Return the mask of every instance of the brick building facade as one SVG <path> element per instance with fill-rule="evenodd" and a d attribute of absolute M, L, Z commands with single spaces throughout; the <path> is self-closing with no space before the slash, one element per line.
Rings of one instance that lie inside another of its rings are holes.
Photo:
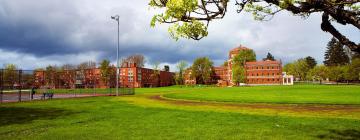
<path fill-rule="evenodd" d="M 246 62 L 244 67 L 245 67 L 246 74 L 245 72 L 246 79 L 246 83 L 244 84 L 251 85 L 283 85 L 285 80 L 286 81 L 290 81 L 287 79 L 283 80 L 282 65 L 281 61 L 275 61 L 267 60 L 265 61 Z M 249 48 L 240 45 L 240 46 L 229 51 L 227 63 L 228 65 L 227 66 L 213 67 L 214 73 L 212 77 L 213 81 L 216 81 L 213 83 L 219 86 L 231 86 L 236 85 L 231 81 L 233 80 L 232 76 L 233 76 L 232 70 L 233 64 L 233 58 L 237 55 L 238 55 L 240 51 L 247 50 L 249 50 Z M 185 83 L 188 84 L 196 84 L 196 80 L 192 78 L 191 77 L 191 71 L 189 68 L 185 73 Z"/>
<path fill-rule="evenodd" d="M 278 85 L 282 84 L 282 69 L 281 62 L 279 61 L 275 61 L 265 60 L 267 61 L 248 62 L 247 61 L 245 65 L 246 73 L 246 83 L 251 85 L 256 84 L 260 84 L 260 85 L 264 84 L 265 85 L 269 85 L 273 84 Z"/>
<path fill-rule="evenodd" d="M 104 88 L 115 87 L 116 83 L 116 68 L 112 66 L 108 78 L 103 78 L 101 75 L 101 69 L 97 68 L 90 69 L 76 70 L 64 70 L 60 72 L 47 72 L 43 70 L 38 70 L 34 72 L 35 81 L 33 85 L 39 87 L 43 85 L 47 85 L 53 88 Z M 169 86 L 173 84 L 174 73 L 167 71 L 161 71 L 156 72 L 152 69 L 137 67 L 136 64 L 129 64 L 127 63 L 120 68 L 119 86 L 124 87 L 133 87 L 137 88 L 142 87 L 156 87 Z"/>

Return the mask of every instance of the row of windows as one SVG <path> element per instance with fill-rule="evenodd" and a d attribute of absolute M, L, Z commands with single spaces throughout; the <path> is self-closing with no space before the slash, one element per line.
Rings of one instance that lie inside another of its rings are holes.
<path fill-rule="evenodd" d="M 247 69 L 278 69 L 281 67 L 277 66 L 254 66 L 250 67 L 247 67 Z"/>
<path fill-rule="evenodd" d="M 255 83 L 256 82 L 272 82 L 270 81 L 274 82 L 278 82 L 281 80 L 279 79 L 248 79 L 247 82 Z"/>
<path fill-rule="evenodd" d="M 277 76 L 281 74 L 279 73 L 259 73 L 261 74 L 257 73 L 256 74 L 252 73 L 248 73 L 247 76 Z"/>

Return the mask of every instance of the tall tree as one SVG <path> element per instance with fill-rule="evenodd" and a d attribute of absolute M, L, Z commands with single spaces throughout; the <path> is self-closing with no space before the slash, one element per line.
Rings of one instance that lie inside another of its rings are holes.
<path fill-rule="evenodd" d="M 246 81 L 245 69 L 244 66 L 240 65 L 233 65 L 232 70 L 232 79 L 233 83 L 236 83 L 234 84 L 239 85 L 239 83 L 245 83 Z"/>
<path fill-rule="evenodd" d="M 228 61 L 223 61 L 225 62 L 221 65 L 224 67 L 227 67 L 228 65 Z"/>
<path fill-rule="evenodd" d="M 339 80 L 342 80 L 344 78 L 344 74 L 343 70 L 341 66 L 331 66 L 333 67 L 329 67 L 329 78 L 334 81 L 338 84 Z"/>
<path fill-rule="evenodd" d="M 178 73 L 176 79 L 176 83 L 180 85 L 184 84 L 184 76 L 185 70 L 187 66 L 188 65 L 186 61 L 180 60 L 182 61 L 179 61 L 176 67 L 177 67 L 178 71 Z"/>
<path fill-rule="evenodd" d="M 267 60 L 275 61 L 275 59 L 273 55 L 269 52 L 268 51 L 266 58 L 263 58 L 264 61 Z"/>
<path fill-rule="evenodd" d="M 201 84 L 209 84 L 211 81 L 211 77 L 213 73 L 213 62 L 207 57 L 201 57 L 196 59 L 195 59 L 191 68 L 191 78 L 192 76 L 195 80 L 196 78 L 196 83 Z"/>
<path fill-rule="evenodd" d="M 80 70 L 91 69 L 96 68 L 96 62 L 92 61 L 86 61 L 88 62 L 83 62 L 78 65 L 77 68 Z"/>
<path fill-rule="evenodd" d="M 328 75 L 329 71 L 328 67 L 327 67 L 323 65 L 319 65 L 321 66 L 316 66 L 312 69 L 310 70 L 308 75 L 309 75 L 310 78 L 321 82 L 319 83 L 322 84 L 322 81 L 327 78 L 328 78 Z"/>
<path fill-rule="evenodd" d="M 256 55 L 254 51 L 250 49 L 244 49 L 246 50 L 241 50 L 234 58 L 232 64 L 232 78 L 233 82 L 237 85 L 239 85 L 239 83 L 245 83 L 246 76 L 245 73 L 245 67 L 244 69 L 245 62 L 256 61 Z"/>
<path fill-rule="evenodd" d="M 111 74 L 111 70 L 110 61 L 105 59 L 100 63 L 100 67 L 101 79 L 107 86 L 109 86 L 109 82 Z"/>
<path fill-rule="evenodd" d="M 6 64 L 4 69 L 3 76 L 3 82 L 4 82 L 3 84 L 10 87 L 13 87 L 15 83 L 18 83 L 18 77 L 19 72 L 17 66 L 14 64 Z"/>
<path fill-rule="evenodd" d="M 250 49 L 244 49 L 246 50 L 242 50 L 239 52 L 240 53 L 236 55 L 233 60 L 233 64 L 238 64 L 243 66 L 245 62 L 257 61 L 256 60 L 256 55 L 254 51 Z"/>
<path fill-rule="evenodd" d="M 135 55 L 131 55 L 126 58 L 122 60 L 122 65 L 127 62 L 128 63 L 136 63 L 137 67 L 144 67 L 146 61 L 144 56 L 141 54 L 133 54 Z"/>
<path fill-rule="evenodd" d="M 299 78 L 301 80 L 305 80 L 307 77 L 308 71 L 309 73 L 310 68 L 307 63 L 305 59 L 304 58 L 300 58 L 302 59 L 299 59 L 292 63 L 286 64 L 284 67 L 284 71 L 285 71 L 289 74 L 295 75 L 294 76 L 295 78 Z"/>
<path fill-rule="evenodd" d="M 352 76 L 351 80 L 360 80 L 360 58 L 356 58 L 352 60 L 352 63 L 351 63 L 349 72 L 351 73 L 351 78 Z"/>
<path fill-rule="evenodd" d="M 61 66 L 61 69 L 64 70 L 72 70 L 76 69 L 76 66 L 75 66 L 71 64 L 65 64 Z"/>
<path fill-rule="evenodd" d="M 157 62 L 157 61 L 153 63 L 153 74 L 150 76 L 154 77 L 152 78 L 156 80 L 157 85 L 155 86 L 161 86 L 161 82 L 160 73 L 161 75 L 160 66 L 160 62 Z"/>
<path fill-rule="evenodd" d="M 327 46 L 327 51 L 325 53 L 324 64 L 327 66 L 338 66 L 345 65 L 349 63 L 349 58 L 346 53 L 344 49 L 344 45 L 343 45 L 334 38 L 332 38 L 329 42 Z"/>
<path fill-rule="evenodd" d="M 321 13 L 321 29 L 325 32 L 329 33 L 343 44 L 349 47 L 352 51 L 360 52 L 360 44 L 357 44 L 338 31 L 332 24 L 334 21 L 342 25 L 353 25 L 356 31 L 360 29 L 360 22 L 359 13 L 360 11 L 359 0 L 282 0 L 232 0 L 238 8 L 236 12 L 240 13 L 245 9 L 246 12 L 250 12 L 256 20 L 264 21 L 271 20 L 274 15 L 282 11 L 288 11 L 292 13 L 296 16 L 307 17 L 314 13 Z M 228 10 L 227 7 L 230 0 L 150 0 L 149 6 L 162 9 L 160 14 L 155 14 L 151 21 L 151 26 L 155 26 L 156 23 L 168 23 L 173 24 L 169 29 L 170 35 L 177 40 L 179 37 L 188 38 L 199 40 L 208 35 L 208 27 L 210 22 L 216 19 L 222 19 Z"/>
<path fill-rule="evenodd" d="M 308 56 L 305 58 L 307 65 L 308 63 L 308 65 L 310 69 L 314 68 L 317 64 L 316 60 L 314 60 L 316 59 L 310 56 Z"/>
<path fill-rule="evenodd" d="M 45 79 L 46 83 L 45 83 L 46 85 L 51 87 L 55 87 L 56 81 L 58 81 L 59 77 L 58 71 L 59 69 L 58 67 L 54 65 L 55 66 L 50 65 L 46 67 L 45 70 Z"/>

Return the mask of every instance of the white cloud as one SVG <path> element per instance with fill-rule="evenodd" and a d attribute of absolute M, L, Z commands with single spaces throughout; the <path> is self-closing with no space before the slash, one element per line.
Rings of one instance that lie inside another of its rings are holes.
<path fill-rule="evenodd" d="M 228 12 L 224 19 L 214 21 L 210 24 L 208 37 L 200 41 L 186 40 L 175 41 L 170 38 L 167 31 L 168 25 L 164 24 L 158 25 L 154 28 L 150 28 L 150 20 L 157 11 L 147 7 L 148 0 L 139 1 L 113 0 L 98 1 L 94 0 L 34 0 L 30 1 L 16 0 L 0 0 L 0 20 L 5 22 L 0 23 L 0 29 L 2 25 L 7 28 L 10 35 L 13 31 L 25 36 L 18 39 L 40 40 L 47 37 L 51 38 L 47 43 L 55 41 L 63 48 L 55 48 L 50 44 L 39 43 L 47 47 L 37 47 L 30 44 L 25 45 L 34 49 L 21 52 L 22 48 L 10 43 L 1 45 L 2 40 L 0 38 L 0 53 L 1 63 L 15 63 L 24 68 L 29 69 L 36 67 L 43 67 L 49 64 L 79 63 L 83 61 L 107 59 L 115 60 L 116 40 L 116 22 L 109 18 L 115 14 L 120 14 L 120 51 L 122 56 L 134 53 L 141 53 L 145 55 L 149 66 L 156 61 L 160 61 L 164 64 L 169 64 L 173 70 L 176 62 L 182 59 L 191 63 L 195 57 L 207 56 L 214 60 L 216 65 L 220 65 L 227 58 L 227 54 L 230 49 L 242 44 L 255 50 L 260 60 L 269 50 L 275 57 L 286 62 L 310 55 L 314 57 L 321 63 L 325 48 L 331 36 L 320 29 L 320 16 L 316 14 L 311 16 L 306 20 L 293 16 L 286 12 L 278 14 L 270 22 L 261 22 L 253 20 L 250 14 L 246 13 L 237 14 L 234 1 L 230 1 Z M 341 27 L 341 31 L 360 43 L 360 32 L 351 27 Z M 21 30 L 24 22 L 32 25 Z M 47 49 L 45 54 L 37 54 Z M 7 60 L 5 56 L 16 59 Z M 42 28 L 41 32 L 37 30 L 38 28 Z M 37 27 L 32 30 L 29 27 Z"/>

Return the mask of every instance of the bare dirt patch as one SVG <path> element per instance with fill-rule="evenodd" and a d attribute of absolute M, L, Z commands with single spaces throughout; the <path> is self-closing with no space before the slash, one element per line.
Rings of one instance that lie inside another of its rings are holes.
<path fill-rule="evenodd" d="M 241 109 L 245 108 L 254 109 L 265 109 L 279 111 L 303 112 L 319 112 L 324 113 L 339 112 L 337 113 L 346 112 L 360 112 L 360 106 L 358 105 L 337 105 L 315 104 L 280 104 L 258 103 L 229 103 L 223 102 L 201 101 L 181 100 L 175 99 L 171 99 L 165 98 L 160 95 L 155 95 L 157 96 L 151 96 L 149 97 L 150 99 L 168 103 L 176 105 L 189 106 L 214 106 L 223 107 L 231 109 Z"/>

